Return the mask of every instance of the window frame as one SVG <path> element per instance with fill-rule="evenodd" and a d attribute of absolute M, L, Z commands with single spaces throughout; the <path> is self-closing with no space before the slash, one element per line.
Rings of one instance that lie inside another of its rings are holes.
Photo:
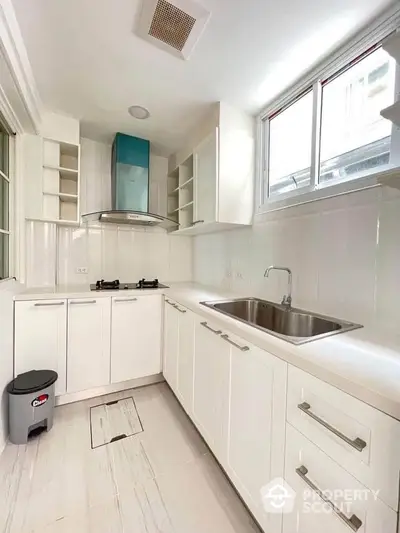
<path fill-rule="evenodd" d="M 381 47 L 383 41 L 400 26 L 400 9 L 398 8 L 384 18 L 379 19 L 365 30 L 334 53 L 328 58 L 261 112 L 257 118 L 257 162 L 257 177 L 255 207 L 255 215 L 277 210 L 288 207 L 367 188 L 378 186 L 377 176 L 383 171 L 372 169 L 362 177 L 333 182 L 317 183 L 319 177 L 320 155 L 320 141 L 322 110 L 322 92 L 324 84 L 338 76 L 355 63 Z M 286 109 L 310 90 L 314 91 L 313 96 L 311 162 L 310 185 L 271 197 L 267 195 L 269 188 L 268 172 L 269 168 L 269 153 L 270 121 L 279 113 Z M 396 63 L 395 81 L 395 91 L 397 98 L 400 87 L 400 66 Z M 400 134 L 392 124 L 392 137 L 397 134 L 400 141 Z M 388 163 L 387 170 L 394 168 L 394 164 Z"/>
<path fill-rule="evenodd" d="M 14 176 L 15 162 L 15 136 L 10 128 L 4 118 L 0 114 L 0 125 L 8 136 L 8 176 L 0 169 L 0 179 L 5 179 L 8 184 L 8 231 L 0 227 L 0 233 L 3 234 L 8 235 L 8 276 L 4 278 L 0 278 L 0 283 L 7 280 L 14 278 L 14 217 L 13 219 L 14 211 L 14 180 L 11 178 Z"/>

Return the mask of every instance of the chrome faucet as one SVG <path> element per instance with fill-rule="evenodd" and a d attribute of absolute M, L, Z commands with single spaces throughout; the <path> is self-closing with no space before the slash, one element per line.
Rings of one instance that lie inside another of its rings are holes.
<path fill-rule="evenodd" d="M 269 277 L 269 274 L 271 270 L 277 270 L 286 271 L 288 274 L 288 294 L 283 296 L 283 298 L 281 304 L 287 307 L 288 308 L 290 308 L 292 303 L 292 274 L 291 270 L 287 267 L 271 266 L 265 270 L 264 277 Z"/>

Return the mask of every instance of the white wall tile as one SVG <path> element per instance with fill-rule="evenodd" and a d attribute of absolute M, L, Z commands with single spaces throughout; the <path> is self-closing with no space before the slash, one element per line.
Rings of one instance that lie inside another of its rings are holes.
<path fill-rule="evenodd" d="M 400 260 L 400 241 L 398 234 L 400 223 L 400 192 L 384 188 L 375 188 L 270 213 L 263 217 L 263 222 L 248 228 L 195 237 L 193 247 L 193 266 L 194 278 L 197 282 L 229 288 L 239 293 L 280 301 L 287 288 L 287 277 L 285 273 L 273 272 L 267 280 L 262 276 L 269 265 L 288 266 L 293 270 L 293 301 L 296 306 L 366 324 L 376 320 L 395 327 L 400 318 L 400 310 L 394 295 L 400 292 L 400 277 L 397 270 Z"/>
<path fill-rule="evenodd" d="M 26 282 L 28 286 L 54 286 L 56 277 L 56 233 L 57 229 L 55 224 L 29 221 L 26 224 Z"/>

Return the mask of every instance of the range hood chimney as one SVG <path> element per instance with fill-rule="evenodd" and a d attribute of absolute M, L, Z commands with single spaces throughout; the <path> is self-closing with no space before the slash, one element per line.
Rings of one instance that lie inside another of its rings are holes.
<path fill-rule="evenodd" d="M 120 133 L 116 133 L 112 148 L 111 177 L 112 209 L 83 215 L 81 221 L 86 222 L 93 221 L 107 223 L 162 227 L 168 229 L 177 226 L 176 222 L 162 216 L 149 213 L 149 177 L 150 145 L 149 141 Z"/>

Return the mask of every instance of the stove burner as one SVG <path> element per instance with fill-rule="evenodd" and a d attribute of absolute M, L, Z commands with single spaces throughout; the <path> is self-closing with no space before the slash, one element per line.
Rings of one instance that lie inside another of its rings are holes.
<path fill-rule="evenodd" d="M 102 279 L 103 280 L 100 280 L 96 281 L 96 290 L 104 290 L 108 289 L 113 290 L 118 290 L 120 287 L 120 281 L 118 280 L 110 281 L 106 281 Z"/>
<path fill-rule="evenodd" d="M 91 284 L 90 287 L 91 290 L 99 291 L 108 290 L 126 290 L 145 289 L 149 289 L 166 288 L 166 286 L 160 283 L 159 283 L 158 279 L 151 280 L 147 280 L 144 278 L 135 283 L 129 283 L 121 282 L 117 279 L 112 281 L 98 280 L 95 284 Z"/>
<path fill-rule="evenodd" d="M 151 280 L 147 280 L 143 278 L 144 279 L 139 280 L 139 281 L 136 286 L 138 289 L 151 288 L 157 288 L 159 287 L 159 283 L 158 279 Z"/>

